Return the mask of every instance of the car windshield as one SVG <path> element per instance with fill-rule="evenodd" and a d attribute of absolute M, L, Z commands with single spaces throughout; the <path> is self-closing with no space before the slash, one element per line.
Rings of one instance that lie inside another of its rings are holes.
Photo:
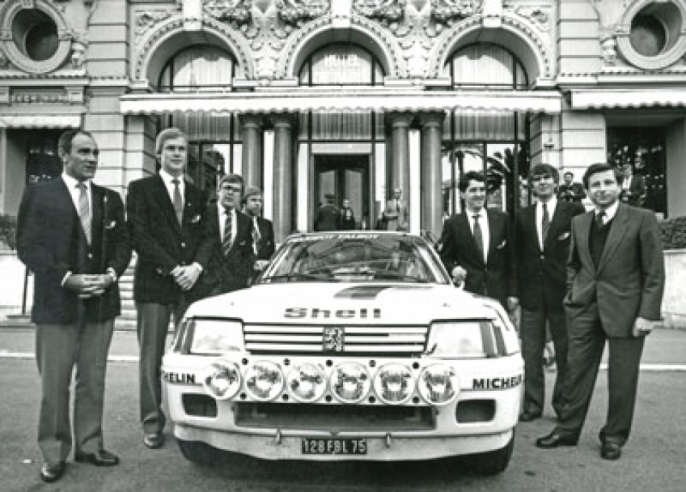
<path fill-rule="evenodd" d="M 437 283 L 449 283 L 449 280 L 436 255 L 422 238 L 400 234 L 348 233 L 302 235 L 289 238 L 271 264 L 257 282 L 262 283 L 330 281 L 378 282 Z"/>

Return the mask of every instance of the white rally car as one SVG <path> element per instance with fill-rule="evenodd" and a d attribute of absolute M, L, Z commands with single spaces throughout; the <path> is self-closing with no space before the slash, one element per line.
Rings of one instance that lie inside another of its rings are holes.
<path fill-rule="evenodd" d="M 453 286 L 435 251 L 421 238 L 405 233 L 376 232 L 302 233 L 288 238 L 266 270 L 251 288 L 199 301 L 191 306 L 163 363 L 163 382 L 175 435 L 184 456 L 191 461 L 208 462 L 217 449 L 267 459 L 330 460 L 418 460 L 469 455 L 466 461 L 483 474 L 501 473 L 508 465 L 514 445 L 514 430 L 518 417 L 523 368 L 517 335 L 502 307 L 491 299 L 471 295 Z"/>

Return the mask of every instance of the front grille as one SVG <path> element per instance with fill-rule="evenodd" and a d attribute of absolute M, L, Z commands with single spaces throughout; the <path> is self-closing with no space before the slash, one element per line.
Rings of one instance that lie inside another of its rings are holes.
<path fill-rule="evenodd" d="M 428 330 L 427 326 L 380 326 L 306 325 L 281 325 L 247 324 L 243 326 L 247 351 L 255 352 L 280 353 L 318 353 L 363 354 L 367 353 L 382 354 L 405 354 L 420 353 L 424 351 Z M 333 329 L 342 330 L 341 350 L 324 349 L 324 339 Z"/>
<path fill-rule="evenodd" d="M 217 404 L 214 398 L 201 394 L 182 394 L 182 401 L 184 410 L 187 415 L 194 416 L 212 418 L 217 417 Z"/>
<path fill-rule="evenodd" d="M 295 404 L 253 403 L 238 403 L 235 418 L 236 425 L 240 427 L 261 428 L 272 428 L 298 430 L 353 431 L 427 431 L 435 428 L 435 410 L 431 407 L 397 407 L 370 405 L 317 405 Z"/>

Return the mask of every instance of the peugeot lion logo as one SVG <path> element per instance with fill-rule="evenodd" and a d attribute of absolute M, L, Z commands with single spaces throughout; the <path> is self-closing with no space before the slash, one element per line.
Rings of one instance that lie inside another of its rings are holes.
<path fill-rule="evenodd" d="M 323 338 L 323 352 L 343 352 L 344 346 L 344 331 L 343 327 L 324 327 Z"/>

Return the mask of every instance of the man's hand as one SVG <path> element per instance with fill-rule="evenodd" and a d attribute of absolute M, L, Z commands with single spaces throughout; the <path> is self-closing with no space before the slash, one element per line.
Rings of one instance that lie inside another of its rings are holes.
<path fill-rule="evenodd" d="M 465 280 L 467 276 L 467 273 L 465 269 L 460 266 L 455 266 L 457 267 L 454 267 L 451 273 L 454 281 L 456 285 L 462 285 Z"/>
<path fill-rule="evenodd" d="M 75 274 L 69 275 L 64 284 L 64 287 L 78 294 L 79 298 L 84 299 L 88 299 L 92 297 L 100 295 L 104 292 L 103 283 L 100 277 L 109 277 L 109 275 L 76 274 Z"/>
<path fill-rule="evenodd" d="M 260 272 L 264 270 L 268 265 L 269 264 L 269 260 L 256 260 L 254 264 L 254 270 Z"/>
<path fill-rule="evenodd" d="M 194 286 L 198 279 L 200 275 L 201 271 L 196 264 L 179 267 L 177 266 L 172 273 L 177 272 L 174 276 L 177 283 L 184 291 L 188 291 Z"/>
<path fill-rule="evenodd" d="M 659 325 L 659 321 L 648 320 L 642 317 L 638 317 L 635 322 L 632 331 L 632 336 L 637 337 L 645 336 L 651 333 L 654 328 Z"/>

